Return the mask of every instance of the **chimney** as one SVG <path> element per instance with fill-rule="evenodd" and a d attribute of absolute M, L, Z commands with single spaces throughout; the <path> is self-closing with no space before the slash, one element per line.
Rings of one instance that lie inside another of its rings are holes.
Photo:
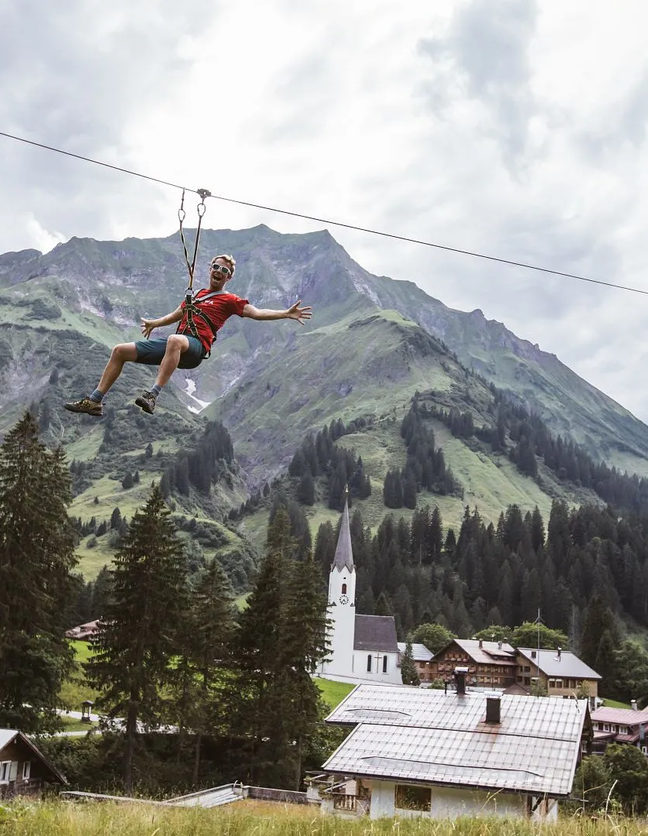
<path fill-rule="evenodd" d="M 466 695 L 466 675 L 468 672 L 468 667 L 456 667 L 454 671 L 454 675 L 456 691 L 457 695 Z"/>
<path fill-rule="evenodd" d="M 499 725 L 501 722 L 501 701 L 500 697 L 487 697 L 486 702 L 486 723 L 492 725 Z"/>
<path fill-rule="evenodd" d="M 483 647 L 483 640 L 481 639 L 479 639 L 479 645 L 478 645 L 481 650 Z"/>
<path fill-rule="evenodd" d="M 536 650 L 532 650 L 531 653 L 531 657 L 535 659 L 537 654 L 536 655 Z"/>
<path fill-rule="evenodd" d="M 637 701 L 638 700 L 634 699 L 632 700 L 631 701 L 631 706 L 632 710 L 637 711 L 638 711 L 638 706 Z"/>
<path fill-rule="evenodd" d="M 557 649 L 557 660 L 560 661 L 561 659 L 562 649 L 563 648 L 559 647 Z"/>
<path fill-rule="evenodd" d="M 503 643 L 500 639 L 498 642 L 498 649 L 501 649 L 503 644 Z"/>

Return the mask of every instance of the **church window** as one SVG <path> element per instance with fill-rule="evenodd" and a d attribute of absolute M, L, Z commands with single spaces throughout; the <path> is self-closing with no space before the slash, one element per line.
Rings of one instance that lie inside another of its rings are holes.
<path fill-rule="evenodd" d="M 345 583 L 343 583 L 341 589 L 341 593 L 343 594 L 347 594 L 347 584 Z"/>
<path fill-rule="evenodd" d="M 387 655 L 384 655 L 383 658 L 383 673 L 387 673 Z"/>
<path fill-rule="evenodd" d="M 367 658 L 367 672 L 371 672 L 372 670 L 372 657 L 370 653 Z"/>

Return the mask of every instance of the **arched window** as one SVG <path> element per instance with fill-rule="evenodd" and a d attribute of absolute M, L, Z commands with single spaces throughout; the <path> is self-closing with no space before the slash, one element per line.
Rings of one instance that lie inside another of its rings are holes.
<path fill-rule="evenodd" d="M 347 594 L 347 584 L 345 583 L 343 583 L 341 589 L 341 593 L 343 594 Z"/>

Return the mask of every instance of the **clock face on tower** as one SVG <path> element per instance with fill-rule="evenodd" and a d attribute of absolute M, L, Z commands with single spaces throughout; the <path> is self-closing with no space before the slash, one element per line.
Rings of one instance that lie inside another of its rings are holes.
<path fill-rule="evenodd" d="M 339 598 L 340 604 L 344 605 L 348 603 L 349 599 L 347 595 L 346 594 L 342 594 Z"/>

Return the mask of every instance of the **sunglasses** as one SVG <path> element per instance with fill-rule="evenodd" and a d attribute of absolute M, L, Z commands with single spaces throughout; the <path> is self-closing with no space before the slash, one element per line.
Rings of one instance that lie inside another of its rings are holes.
<path fill-rule="evenodd" d="M 229 267 L 215 263 L 211 264 L 211 271 L 216 273 L 220 272 L 226 276 L 230 276 L 232 271 Z"/>

